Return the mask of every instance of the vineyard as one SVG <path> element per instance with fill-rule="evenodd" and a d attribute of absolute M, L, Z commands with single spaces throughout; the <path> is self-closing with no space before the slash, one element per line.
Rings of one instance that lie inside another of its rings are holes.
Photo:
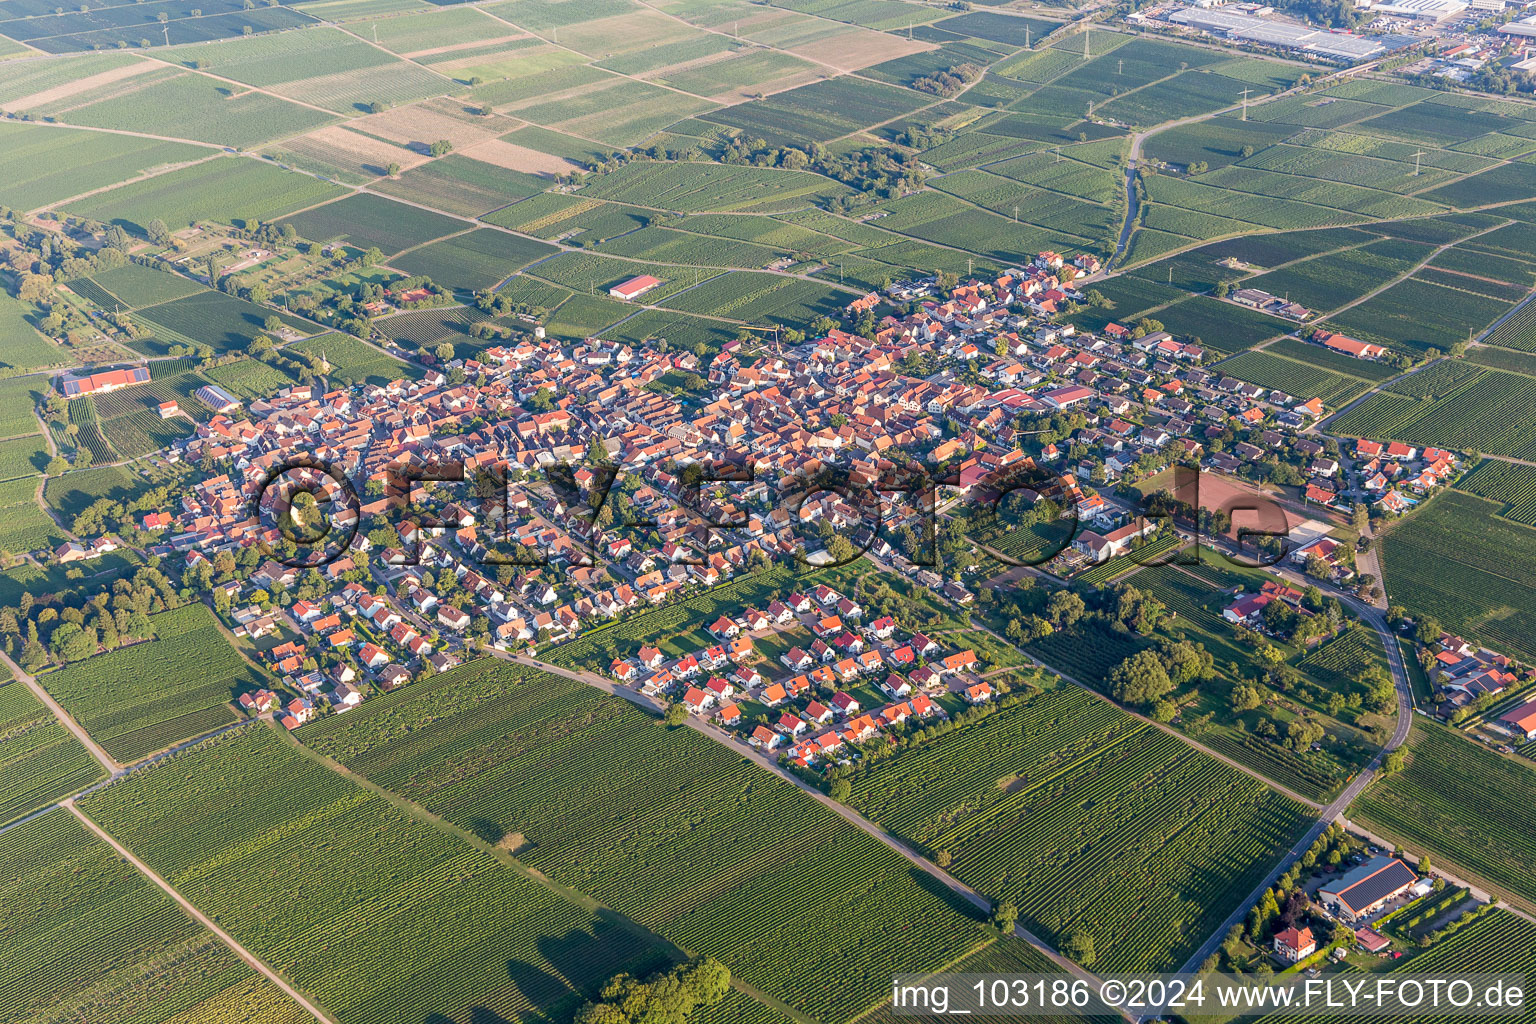
<path fill-rule="evenodd" d="M 1353 806 L 1350 817 L 1368 827 L 1430 853 L 1436 862 L 1498 887 L 1526 907 L 1536 906 L 1536 837 L 1530 828 L 1531 807 L 1536 803 L 1536 771 L 1522 762 L 1506 758 L 1441 726 L 1419 723 L 1410 737 L 1407 768 L 1374 783 Z"/>
<path fill-rule="evenodd" d="M 367 703 L 344 717 L 325 720 L 300 732 L 302 740 L 370 779 L 445 816 L 490 842 L 508 842 L 528 865 L 582 891 L 692 951 L 716 956 L 744 980 L 822 1020 L 843 1020 L 881 1001 L 894 971 L 934 969 L 983 938 L 952 894 L 919 884 L 909 864 L 881 844 L 802 794 L 692 729 L 669 730 L 627 703 L 563 678 L 498 662 L 478 662 Z"/>
<path fill-rule="evenodd" d="M 1493 910 L 1442 939 L 1426 951 L 1405 959 L 1393 969 L 1395 973 L 1424 977 L 1453 977 L 1475 973 L 1536 972 L 1536 925 L 1503 910 Z M 1372 1024 L 1422 1024 L 1426 1021 L 1452 1018 L 1430 1016 L 1422 1011 L 1410 1014 L 1371 1014 Z M 1306 1015 L 1272 1016 L 1265 1019 L 1273 1024 L 1297 1024 L 1301 1021 L 1336 1024 L 1352 1018 L 1348 1016 L 1327 1016 L 1311 1013 Z M 1524 1019 L 1527 1013 L 1513 1019 Z"/>
<path fill-rule="evenodd" d="M 122 1024 L 297 1024 L 314 1019 L 253 971 L 208 932 L 191 923 L 178 906 L 65 811 L 55 810 L 0 836 L 0 858 L 9 868 L 3 884 L 4 926 L 0 931 L 0 1020 L 33 1024 L 72 1024 L 82 1021 Z"/>
<path fill-rule="evenodd" d="M 344 1024 L 394 1024 L 401 1021 L 519 1020 L 532 1013 L 569 1014 L 578 988 L 585 992 L 615 972 L 654 965 L 657 951 L 647 935 L 603 921 L 479 849 L 391 806 L 320 763 L 266 725 L 251 725 L 126 778 L 82 801 L 81 808 L 252 952 L 313 996 Z M 396 969 L 373 972 L 359 985 L 359 966 L 385 963 Z"/>
<path fill-rule="evenodd" d="M 80 790 L 101 778 L 104 773 L 100 765 L 85 749 L 36 699 L 20 682 L 0 683 L 0 824 Z"/>
<path fill-rule="evenodd" d="M 1317 397 L 1327 406 L 1337 408 L 1365 392 L 1370 387 L 1368 382 L 1315 366 L 1302 364 L 1262 351 L 1247 351 L 1239 354 L 1217 365 L 1216 369 L 1227 375 L 1303 399 Z"/>
<path fill-rule="evenodd" d="M 1165 534 L 1155 537 L 1131 553 L 1110 558 L 1075 576 L 1074 581 L 1092 586 L 1100 586 L 1144 566 L 1160 564 L 1168 559 L 1163 558 L 1182 545 L 1181 537 L 1170 531 Z"/>
<path fill-rule="evenodd" d="M 1536 526 L 1536 468 L 1524 465 L 1494 460 L 1484 460 L 1469 474 L 1457 483 L 1457 489 L 1505 505 L 1496 515 L 1530 526 Z"/>
<path fill-rule="evenodd" d="M 1090 932 L 1100 953 L 1097 966 L 1109 972 L 1174 968 L 1229 912 L 1237 895 L 1248 891 L 1305 827 L 1303 808 L 1161 731 L 1143 727 L 1056 768 L 1025 779 L 983 809 L 957 815 L 952 825 L 932 838 L 928 846 L 953 852 L 953 874 L 996 899 L 1014 899 L 1026 928 L 1057 939 L 1076 927 Z M 998 785 L 991 777 L 974 779 L 973 800 Z"/>
<path fill-rule="evenodd" d="M 70 426 L 75 427 L 74 438 L 78 446 L 89 453 L 94 463 L 108 463 L 116 460 L 116 455 L 100 430 L 96 407 L 92 399 L 87 397 L 69 399 L 67 412 Z"/>
<path fill-rule="evenodd" d="M 1461 451 L 1477 451 L 1526 460 L 1536 457 L 1536 378 L 1500 370 L 1440 363 L 1447 368 L 1415 374 L 1388 392 L 1377 393 L 1333 423 L 1335 431 L 1352 436 L 1398 439 L 1415 445 L 1441 447 Z"/>
<path fill-rule="evenodd" d="M 1112 743 L 1143 726 L 1108 702 L 1077 687 L 1064 686 L 1003 709 L 960 731 L 864 766 L 852 776 L 853 792 L 850 805 L 896 834 L 930 848 L 936 838 L 966 816 L 985 812 L 1021 785 L 1052 776 L 1097 749 Z M 996 782 L 978 794 L 978 782 Z"/>
<path fill-rule="evenodd" d="M 1437 497 L 1386 533 L 1381 549 L 1386 589 L 1411 613 L 1435 615 L 1447 629 L 1523 659 L 1536 659 L 1536 556 L 1529 527 L 1498 517 L 1500 504 L 1452 491 Z"/>
<path fill-rule="evenodd" d="M 44 686 L 114 758 L 125 763 L 237 720 L 230 704 L 238 694 L 268 682 L 244 661 L 221 634 L 210 611 L 202 605 L 189 605 L 150 618 L 156 639 L 95 656 L 41 677 Z"/>

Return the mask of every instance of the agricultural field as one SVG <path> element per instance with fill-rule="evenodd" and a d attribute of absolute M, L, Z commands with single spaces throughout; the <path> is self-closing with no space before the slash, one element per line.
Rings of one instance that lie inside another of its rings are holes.
<path fill-rule="evenodd" d="M 1527 763 L 1500 755 L 1437 724 L 1419 721 L 1410 736 L 1406 769 L 1375 782 L 1351 808 L 1351 817 L 1364 825 L 1430 854 L 1436 863 L 1494 887 L 1525 907 L 1536 906 L 1536 886 L 1533 882 L 1536 848 L 1526 827 L 1531 803 L 1536 797 L 1536 772 Z"/>
<path fill-rule="evenodd" d="M 226 640 L 211 612 L 199 603 L 159 614 L 148 619 L 155 639 L 94 656 L 44 675 L 39 681 L 116 760 L 127 763 L 181 741 L 238 720 L 231 704 L 239 693 L 259 688 L 269 681 L 241 657 Z"/>
<path fill-rule="evenodd" d="M 381 384 L 415 375 L 413 368 L 395 358 L 349 335 L 330 333 L 307 339 L 294 345 L 293 350 L 321 358 L 330 366 L 327 376 L 339 381 Z"/>
<path fill-rule="evenodd" d="M 202 375 L 238 397 L 249 399 L 266 398 L 283 388 L 293 386 L 296 382 L 285 373 L 259 360 L 247 358 L 203 370 Z"/>
<path fill-rule="evenodd" d="M 1494 460 L 1485 460 L 1455 484 L 1457 489 L 1482 498 L 1503 503 L 1504 507 L 1496 514 L 1536 528 L 1536 467 Z"/>
<path fill-rule="evenodd" d="M 129 471 L 119 466 L 97 466 L 81 471 L 72 472 L 64 476 L 50 478 L 45 486 L 44 499 L 48 506 L 60 514 L 67 523 L 96 501 L 105 498 L 117 501 L 127 500 L 137 493 L 142 485 Z"/>
<path fill-rule="evenodd" d="M 0 19 L 0 33 L 49 53 L 149 45 L 144 36 L 151 34 L 177 43 L 237 36 L 257 30 L 264 32 L 314 24 L 314 20 L 287 7 L 247 8 L 234 0 L 207 0 L 201 8 L 189 9 L 162 2 L 145 7 L 127 6 L 105 6 L 65 12 L 60 8 L 47 8 L 42 5 L 21 5 Z M 161 14 L 167 15 L 165 22 L 158 21 Z"/>
<path fill-rule="evenodd" d="M 586 893 L 686 948 L 716 956 L 744 981 L 822 1020 L 843 1020 L 883 1000 L 891 970 L 934 968 L 983 939 L 970 917 L 946 895 L 917 883 L 907 862 L 789 786 L 690 729 L 668 730 L 629 704 L 563 678 L 498 662 L 478 662 L 368 703 L 354 713 L 301 730 L 299 739 L 366 777 L 450 819 L 489 842 L 513 844 L 526 864 Z M 785 897 L 829 876 L 844 881 L 812 901 Z M 837 987 L 818 983 L 831 974 L 843 979 Z"/>
<path fill-rule="evenodd" d="M 65 810 L 55 810 L 0 835 L 0 856 L 9 868 L 2 891 L 7 925 L 0 937 L 0 1019 L 45 1024 L 88 1020 L 102 1024 L 300 1024 L 314 1019 L 243 962 L 213 934 L 191 921 L 179 906 Z"/>
<path fill-rule="evenodd" d="M 995 898 L 1014 899 L 1028 928 L 1056 939 L 1075 928 L 1087 930 L 1105 950 L 1097 967 L 1107 970 L 1153 970 L 1174 967 L 1226 914 L 1225 899 L 1254 885 L 1271 859 L 1294 842 L 1306 823 L 1302 809 L 1254 780 L 1154 729 L 1133 726 L 1116 737 L 1088 741 L 1057 760 L 1001 773 L 1003 778 L 971 777 L 968 789 L 923 846 L 952 853 L 952 873 Z"/>
<path fill-rule="evenodd" d="M 67 731 L 20 681 L 0 681 L 0 781 L 0 826 L 82 789 L 106 776 L 106 772 L 77 739 Z M 0 677 L 10 674 L 1 666 Z"/>
<path fill-rule="evenodd" d="M 266 319 L 274 315 L 286 325 L 307 334 L 314 331 L 314 327 L 297 318 L 267 307 L 259 306 L 225 293 L 204 290 L 188 296 L 141 310 L 137 316 L 151 326 L 155 339 L 166 344 L 182 344 L 190 347 L 206 346 L 218 354 L 245 350 L 255 337 L 263 333 Z"/>
<path fill-rule="evenodd" d="M 378 182 L 376 188 L 381 192 L 460 216 L 477 217 L 541 192 L 551 183 L 547 179 L 456 153 L 451 153 L 403 172 L 398 178 Z"/>
<path fill-rule="evenodd" d="M 1244 352 L 1216 365 L 1221 373 L 1271 389 L 1276 389 L 1301 399 L 1320 398 L 1329 408 L 1338 408 L 1366 391 L 1370 386 L 1369 382 L 1271 354 L 1266 350 Z"/>
<path fill-rule="evenodd" d="M 39 316 L 35 305 L 14 299 L 8 295 L 0 294 L 0 368 L 24 370 L 54 365 L 65 361 L 65 357 L 59 348 L 33 327 L 32 319 Z"/>
<path fill-rule="evenodd" d="M 1403 395 L 1416 401 L 1401 401 L 1398 395 L 1377 395 L 1333 424 L 1339 431 L 1367 436 L 1397 439 L 1413 443 L 1529 460 L 1536 456 L 1536 415 L 1531 404 L 1536 392 L 1536 378 L 1500 370 L 1471 368 L 1472 372 L 1449 382 L 1444 392 Z"/>
<path fill-rule="evenodd" d="M 414 249 L 392 259 L 391 265 L 411 275 L 425 275 L 442 287 L 461 292 L 490 288 L 533 261 L 558 251 L 555 247 L 490 228 L 480 228 L 466 234 L 458 235 Z"/>
<path fill-rule="evenodd" d="M 846 187 L 814 173 L 745 166 L 684 163 L 680 164 L 639 162 L 601 176 L 578 192 L 577 196 L 683 212 L 774 212 L 807 207 L 847 194 Z"/>
<path fill-rule="evenodd" d="M 36 501 L 37 486 L 41 478 L 36 476 L 23 476 L 0 483 L 0 550 L 14 554 L 42 549 L 52 549 L 68 539 Z"/>
<path fill-rule="evenodd" d="M 69 124 L 136 131 L 164 137 L 241 148 L 254 146 L 271 139 L 301 134 L 336 119 L 331 115 L 254 90 L 242 90 L 206 76 L 188 71 L 128 90 L 110 88 L 104 97 L 61 114 L 59 119 Z"/>
<path fill-rule="evenodd" d="M 603 920 L 528 876 L 484 846 L 429 824 L 371 794 L 264 725 L 253 725 L 140 772 L 82 801 L 81 808 L 256 955 L 348 1024 L 418 1021 L 520 1020 L 540 1011 L 569 1014 L 581 997 L 617 971 L 634 968 L 641 974 L 662 961 L 653 939 L 618 922 Z M 378 974 L 363 986 L 345 960 L 312 954 L 328 946 L 371 963 L 408 956 L 410 969 Z M 303 899 L 270 891 L 273 877 L 303 880 Z M 324 851 L 334 870 L 315 870 L 316 851 Z"/>
<path fill-rule="evenodd" d="M 1504 504 L 1452 491 L 1438 496 L 1387 531 L 1381 545 L 1386 590 L 1411 613 L 1436 616 L 1446 629 L 1523 659 L 1536 659 L 1536 552 L 1530 527 L 1498 517 Z"/>
<path fill-rule="evenodd" d="M 151 220 L 161 219 L 173 230 L 204 220 L 247 226 L 272 220 L 297 209 L 318 204 L 343 195 L 343 189 L 309 176 L 286 171 L 272 165 L 252 160 L 228 158 L 208 161 L 102 192 L 65 206 L 66 212 L 110 223 L 119 223 L 140 235 Z"/>
<path fill-rule="evenodd" d="M 41 400 L 47 389 L 41 376 L 0 378 L 0 437 L 11 437 L 38 432 L 41 426 L 34 412 L 35 404 Z"/>
<path fill-rule="evenodd" d="M 0 480 L 7 480 L 41 473 L 46 466 L 49 456 L 44 440 L 41 435 L 36 434 L 0 441 Z"/>
<path fill-rule="evenodd" d="M 852 296 L 826 286 L 790 277 L 738 271 L 708 280 L 663 302 L 670 309 L 758 324 L 769 322 L 788 324 L 805 323 L 821 315 L 836 315 Z"/>
<path fill-rule="evenodd" d="M 4 151 L 0 158 L 0 203 L 21 210 L 42 208 L 157 168 L 203 159 L 212 153 L 204 147 L 93 132 L 71 131 L 7 121 L 0 124 L 0 142 Z"/>
<path fill-rule="evenodd" d="M 357 194 L 302 212 L 279 222 L 292 225 L 300 237 L 319 242 L 341 242 L 358 249 L 377 247 L 388 256 L 441 237 L 467 229 L 469 225 L 460 220 L 369 194 Z"/>
<path fill-rule="evenodd" d="M 122 310 L 134 310 L 206 292 L 204 285 L 173 273 L 134 264 L 105 272 L 85 280 L 104 293 L 104 298 L 91 297 L 97 304 L 115 309 L 120 306 Z M 77 286 L 82 282 L 72 282 L 71 286 Z"/>
<path fill-rule="evenodd" d="M 1444 352 L 1480 333 L 1510 307 L 1507 301 L 1411 277 L 1392 286 L 1361 303 L 1329 319 L 1325 326 L 1361 340 L 1376 342 L 1383 339 L 1390 348 L 1419 357 L 1432 348 Z"/>

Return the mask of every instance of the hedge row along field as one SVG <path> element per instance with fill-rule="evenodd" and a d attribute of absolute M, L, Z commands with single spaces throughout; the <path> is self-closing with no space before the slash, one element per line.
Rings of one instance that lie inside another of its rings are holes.
<path fill-rule="evenodd" d="M 531 866 L 604 902 L 692 952 L 716 956 L 748 983 L 823 1021 L 844 1021 L 884 1000 L 892 972 L 934 970 L 983 939 L 970 910 L 949 893 L 919 881 L 911 864 L 788 784 L 689 728 L 670 730 L 624 701 L 562 677 L 496 661 L 482 660 L 301 730 L 300 739 L 382 786 L 398 792 L 493 842 L 509 844 Z"/>
<path fill-rule="evenodd" d="M 101 766 L 21 682 L 0 682 L 0 825 L 63 797 L 79 791 L 106 775 Z M 0 666 L 0 677 L 8 674 Z"/>
<path fill-rule="evenodd" d="M 1351 817 L 1366 827 L 1407 843 L 1410 850 L 1429 852 L 1435 862 L 1497 887 L 1529 909 L 1536 905 L 1536 838 L 1530 827 L 1530 809 L 1536 801 L 1536 772 L 1527 763 L 1499 755 L 1436 724 L 1417 723 L 1410 737 L 1406 769 L 1375 782 L 1352 807 Z"/>
<path fill-rule="evenodd" d="M 230 703 L 241 693 L 268 682 L 228 644 L 207 607 L 197 603 L 153 616 L 149 620 L 156 639 L 95 656 L 43 676 L 39 681 L 114 758 L 125 763 L 238 719 Z"/>
<path fill-rule="evenodd" d="M 324 765 L 268 726 L 253 724 L 126 778 L 81 802 L 82 809 L 253 953 L 314 997 L 343 1024 L 501 1020 L 513 1022 L 545 1015 L 562 1020 L 584 994 L 620 970 L 646 971 L 658 964 L 658 950 L 647 935 L 599 919 L 483 851 L 395 808 Z"/>
<path fill-rule="evenodd" d="M 228 948 L 185 916 L 179 907 L 66 811 L 56 810 L 0 835 L 0 859 L 8 868 L 0 880 L 0 1020 L 33 1024 L 192 1024 L 301 1024 L 314 1019 L 238 959 Z"/>
<path fill-rule="evenodd" d="M 1006 796 L 981 804 L 1003 781 L 984 773 L 973 778 L 969 800 L 955 805 L 952 825 L 929 840 L 928 847 L 952 852 L 952 873 L 994 898 L 1014 900 L 1029 930 L 1056 939 L 1079 927 L 1091 934 L 1100 953 L 1097 967 L 1109 971 L 1165 970 L 1177 966 L 1306 827 L 1304 809 L 1253 780 L 1155 729 L 1141 728 L 1076 752 L 1076 756 L 1005 783 Z"/>
<path fill-rule="evenodd" d="M 1441 494 L 1386 533 L 1381 548 L 1386 589 L 1414 615 L 1427 614 L 1438 618 L 1446 629 L 1526 660 L 1536 659 L 1536 552 L 1529 527 L 1497 517 L 1501 504 L 1453 491 Z"/>

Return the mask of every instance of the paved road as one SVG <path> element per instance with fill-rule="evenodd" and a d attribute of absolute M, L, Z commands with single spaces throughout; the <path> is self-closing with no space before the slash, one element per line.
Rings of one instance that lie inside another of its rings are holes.
<path fill-rule="evenodd" d="M 779 765 L 777 759 L 754 748 L 737 742 L 732 735 L 691 714 L 687 718 L 687 726 L 721 744 L 731 751 L 792 784 L 827 808 L 896 852 L 917 868 L 935 879 L 984 915 L 990 915 L 994 905 L 990 899 L 956 879 L 900 840 L 853 810 L 836 801 Z M 590 672 L 569 669 L 529 657 L 491 649 L 493 655 L 503 660 L 539 669 L 587 684 L 657 714 L 665 713 L 665 706 L 641 693 Z M 1019 926 L 1015 928 L 1015 936 L 1030 944 L 1064 970 L 1085 981 L 1097 982 L 1096 976 L 1062 955 L 1039 937 Z"/>
<path fill-rule="evenodd" d="M 123 766 L 109 755 L 51 696 L 31 674 L 25 672 L 7 655 L 0 651 L 0 659 L 16 679 L 26 685 L 63 726 L 73 734 L 113 777 L 123 774 Z"/>
<path fill-rule="evenodd" d="M 333 1018 L 295 989 L 276 972 L 248 951 L 214 921 L 197 908 L 130 851 L 75 807 L 72 798 L 62 803 L 87 828 L 110 846 L 114 851 L 175 900 L 187 915 L 218 938 L 252 968 L 262 975 L 322 1024 L 333 1024 Z"/>
<path fill-rule="evenodd" d="M 1223 939 L 1232 926 L 1244 920 L 1248 910 L 1307 850 L 1326 829 L 1336 821 L 1347 823 L 1342 814 L 1375 777 L 1387 753 L 1398 748 L 1406 741 L 1412 722 L 1412 690 L 1400 649 L 1381 609 L 1367 604 L 1349 593 L 1325 585 L 1324 590 L 1339 598 L 1350 610 L 1375 631 L 1385 650 L 1394 681 L 1397 699 L 1397 719 L 1393 735 L 1369 763 L 1319 815 L 1302 839 L 1280 860 L 1254 889 L 1190 957 L 1182 969 L 1192 972 L 1219 948 Z M 1304 585 L 1314 582 L 1293 571 L 1276 567 L 1279 574 L 1290 581 Z"/>

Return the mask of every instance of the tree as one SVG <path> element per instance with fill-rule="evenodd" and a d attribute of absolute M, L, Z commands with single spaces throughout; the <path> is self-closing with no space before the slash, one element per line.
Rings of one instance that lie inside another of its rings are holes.
<path fill-rule="evenodd" d="M 438 140 L 431 143 L 429 147 L 429 152 L 431 156 L 435 158 L 443 156 L 452 151 L 453 147 L 452 143 L 447 140 Z"/>
<path fill-rule="evenodd" d="M 845 803 L 851 795 L 851 785 L 847 779 L 839 777 L 833 780 L 829 786 L 828 795 L 834 800 L 840 803 Z"/>
<path fill-rule="evenodd" d="M 1053 594 L 1047 602 L 1047 616 L 1057 628 L 1068 629 L 1081 619 L 1087 608 L 1082 597 L 1074 592 L 1063 590 Z"/>
<path fill-rule="evenodd" d="M 1247 159 L 1253 156 L 1255 151 L 1253 144 L 1244 144 L 1240 149 L 1240 159 Z"/>
<path fill-rule="evenodd" d="M 600 1001 L 587 1003 L 575 1014 L 575 1024 L 684 1024 L 699 1008 L 717 1005 L 728 993 L 731 977 L 729 971 L 715 959 L 706 957 L 676 967 L 644 983 L 628 974 L 620 974 L 611 979 L 600 992 Z"/>
<path fill-rule="evenodd" d="M 1125 659 L 1110 672 L 1111 692 L 1115 699 L 1125 704 L 1138 705 L 1151 705 L 1174 689 L 1173 684 L 1156 654 L 1149 650 L 1142 650 Z"/>
<path fill-rule="evenodd" d="M 1429 855 L 1425 854 L 1419 859 L 1417 867 L 1418 873 L 1422 875 L 1427 875 L 1431 873 L 1432 869 L 1432 864 Z"/>
<path fill-rule="evenodd" d="M 938 851 L 935 857 L 935 862 L 938 867 L 943 868 L 949 867 L 952 862 L 952 854 L 950 850 L 945 849 Z"/>
<path fill-rule="evenodd" d="M 1256 687 L 1246 684 L 1239 684 L 1234 686 L 1229 697 L 1229 704 L 1233 710 L 1239 713 L 1255 709 L 1262 705 L 1264 700 L 1263 693 Z"/>
<path fill-rule="evenodd" d="M 1080 928 L 1076 928 L 1065 937 L 1062 944 L 1062 953 L 1084 967 L 1090 967 L 1095 963 L 1096 957 L 1093 938 L 1090 933 Z"/>
<path fill-rule="evenodd" d="M 1406 762 L 1406 753 L 1401 749 L 1396 749 L 1387 754 L 1383 764 L 1383 774 L 1396 774 L 1404 769 Z"/>
<path fill-rule="evenodd" d="M 149 239 L 154 243 L 162 246 L 168 244 L 171 240 L 169 229 L 165 222 L 159 218 L 153 218 L 146 227 L 146 233 Z"/>
<path fill-rule="evenodd" d="M 446 362 L 450 361 L 454 358 L 455 352 L 454 346 L 448 342 L 443 342 L 434 348 L 434 354 L 439 361 Z"/>
<path fill-rule="evenodd" d="M 401 172 L 401 165 L 397 162 L 390 162 L 385 170 L 390 178 L 398 178 Z"/>
<path fill-rule="evenodd" d="M 673 727 L 677 727 L 683 725 L 687 720 L 687 709 L 682 703 L 674 703 L 668 707 L 665 716 L 666 724 Z"/>
<path fill-rule="evenodd" d="M 1005 934 L 1011 934 L 1014 930 L 1018 917 L 1018 910 L 1015 904 L 1010 900 L 1004 900 L 996 905 L 991 916 L 991 923 Z"/>

